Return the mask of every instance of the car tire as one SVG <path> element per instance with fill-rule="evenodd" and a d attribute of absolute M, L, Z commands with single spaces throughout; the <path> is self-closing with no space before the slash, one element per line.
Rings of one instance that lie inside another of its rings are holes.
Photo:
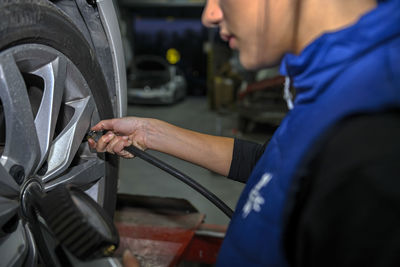
<path fill-rule="evenodd" d="M 45 47 L 50 51 L 55 51 L 66 58 L 77 70 L 84 79 L 87 85 L 87 89 L 91 96 L 99 119 L 106 119 L 114 117 L 112 104 L 107 89 L 107 85 L 101 68 L 98 62 L 94 51 L 89 43 L 72 20 L 53 3 L 45 0 L 22 0 L 16 1 L 0 0 L 0 56 L 11 49 L 17 48 L 22 46 L 27 47 Z M 105 162 L 104 185 L 105 190 L 100 203 L 109 215 L 113 216 L 116 202 L 118 167 L 118 157 L 107 154 L 102 154 L 98 156 Z M 10 255 L 10 262 L 2 262 L 9 264 L 6 266 L 29 266 L 26 259 L 22 259 L 23 247 L 20 247 L 21 253 L 14 252 L 12 259 Z M 6 255 L 7 251 L 0 251 L 0 255 Z M 27 148 L 19 147 L 20 151 Z M 7 72 L 6 67 L 1 70 Z M 95 123 L 92 117 L 91 124 Z M 25 258 L 30 255 L 23 254 Z M 5 169 L 10 173 L 10 169 Z M 5 109 L 3 113 L 8 112 Z M 0 130 L 0 138 L 2 134 Z"/>
<path fill-rule="evenodd" d="M 0 42 L 0 52 L 10 47 L 22 44 L 42 44 L 53 48 L 62 53 L 77 66 L 87 82 L 93 96 L 101 119 L 106 119 L 114 117 L 112 105 L 107 92 L 107 85 L 100 67 L 94 55 L 94 51 L 72 21 L 53 4 L 51 2 L 40 0 L 22 0 L 20 1 L 0 1 Z M 106 155 L 108 164 L 107 169 L 107 186 L 108 190 L 104 201 L 104 209 L 111 215 L 113 214 L 115 207 L 117 183 L 118 165 L 118 159 L 114 156 Z"/>

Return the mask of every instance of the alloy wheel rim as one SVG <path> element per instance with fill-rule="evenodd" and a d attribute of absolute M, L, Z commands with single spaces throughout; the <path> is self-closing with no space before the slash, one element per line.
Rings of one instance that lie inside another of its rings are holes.
<path fill-rule="evenodd" d="M 2 255 L 2 263 L 8 266 L 34 265 L 37 259 L 36 245 L 28 224 L 20 214 L 22 203 L 19 201 L 23 183 L 34 177 L 40 181 L 46 192 L 61 184 L 73 184 L 82 188 L 96 201 L 101 205 L 104 199 L 106 163 L 98 154 L 91 151 L 86 143 L 81 141 L 92 124 L 100 119 L 91 91 L 78 68 L 64 55 L 51 47 L 35 44 L 26 44 L 10 48 L 0 53 L 0 212 L 0 251 Z"/>

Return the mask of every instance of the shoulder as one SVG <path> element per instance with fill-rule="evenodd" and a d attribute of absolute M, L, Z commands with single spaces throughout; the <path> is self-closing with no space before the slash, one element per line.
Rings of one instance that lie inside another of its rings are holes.
<path fill-rule="evenodd" d="M 332 165 L 331 160 L 336 159 L 336 162 L 348 162 L 346 165 L 356 164 L 363 161 L 376 159 L 385 154 L 397 153 L 396 148 L 400 148 L 400 110 L 394 110 L 373 114 L 366 114 L 354 115 L 343 120 L 334 126 L 324 137 L 323 145 L 320 146 L 318 155 L 319 163 L 325 165 Z"/>
<path fill-rule="evenodd" d="M 395 235 L 400 219 L 398 215 L 400 203 L 400 164 L 398 155 L 400 150 L 400 111 L 396 110 L 377 114 L 365 114 L 349 117 L 339 123 L 329 131 L 319 143 L 308 165 L 309 170 L 304 176 L 297 179 L 296 190 L 293 195 L 292 204 L 285 229 L 285 247 L 289 258 L 294 266 L 348 266 L 360 264 L 375 266 L 372 260 L 381 263 L 386 260 L 387 266 L 395 266 L 391 263 L 398 254 L 399 250 L 389 246 L 387 242 L 395 238 L 400 238 L 400 233 Z M 332 254 L 335 250 L 336 259 L 330 263 L 326 261 Z M 381 250 L 385 246 L 394 253 L 387 253 Z M 374 256 L 369 259 L 365 254 Z"/>

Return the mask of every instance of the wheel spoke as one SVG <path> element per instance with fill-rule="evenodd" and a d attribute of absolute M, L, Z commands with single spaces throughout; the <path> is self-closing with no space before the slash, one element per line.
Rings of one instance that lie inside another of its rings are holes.
<path fill-rule="evenodd" d="M 25 230 L 21 222 L 19 222 L 17 229 L 12 233 L 0 239 L 1 263 L 2 266 L 14 266 L 16 267 L 23 266 L 23 263 L 28 252 L 28 248 L 26 239 Z"/>
<path fill-rule="evenodd" d="M 19 205 L 18 201 L 12 200 L 6 198 L 0 197 L 0 237 L 10 234 L 12 227 L 13 227 L 12 222 L 9 221 L 16 217 L 16 215 L 19 207 Z"/>
<path fill-rule="evenodd" d="M 47 156 L 48 150 L 54 134 L 57 119 L 61 105 L 63 96 L 66 73 L 66 60 L 58 56 L 55 60 L 31 73 L 43 77 L 44 83 L 44 90 L 42 100 L 37 114 L 35 120 L 35 124 L 38 135 L 41 153 L 41 157 L 38 165 L 38 169 L 41 166 Z"/>
<path fill-rule="evenodd" d="M 105 161 L 96 158 L 74 167 L 69 170 L 63 175 L 55 179 L 50 182 L 45 184 L 45 190 L 48 191 L 61 184 L 73 184 L 77 186 L 81 186 L 90 184 L 95 182 L 104 176 L 105 170 Z"/>
<path fill-rule="evenodd" d="M 19 187 L 14 180 L 6 171 L 2 165 L 0 165 L 0 196 L 6 197 L 9 198 L 14 198 L 18 196 L 19 194 Z"/>
<path fill-rule="evenodd" d="M 17 66 L 13 56 L 9 54 L 5 54 L 0 57 L 0 97 L 2 102 L 5 115 L 6 129 L 6 141 L 4 151 L 0 160 L 7 171 L 15 164 L 20 165 L 24 167 L 25 177 L 33 172 L 33 169 L 36 165 L 39 159 L 40 149 L 33 118 L 31 107 L 26 88 L 22 75 Z"/>
<path fill-rule="evenodd" d="M 28 224 L 25 224 L 25 230 L 27 242 L 29 244 L 28 248 L 29 246 L 28 252 L 26 258 L 24 262 L 24 267 L 33 267 L 37 266 L 38 251 L 37 250 L 36 245 L 33 234 Z"/>
<path fill-rule="evenodd" d="M 74 114 L 71 120 L 65 128 L 56 139 L 51 146 L 48 161 L 48 170 L 43 179 L 44 183 L 50 181 L 63 172 L 68 168 L 80 146 L 84 137 L 90 126 L 91 118 L 95 108 L 93 99 L 90 96 L 82 99 L 65 103 L 75 110 Z"/>

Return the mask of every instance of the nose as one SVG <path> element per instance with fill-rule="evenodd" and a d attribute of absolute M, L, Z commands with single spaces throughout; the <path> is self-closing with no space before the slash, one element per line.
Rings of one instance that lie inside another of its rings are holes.
<path fill-rule="evenodd" d="M 223 13 L 221 9 L 219 4 L 219 0 L 207 0 L 207 2 L 202 15 L 202 22 L 204 26 L 209 27 L 218 27 L 221 22 L 223 19 Z"/>

